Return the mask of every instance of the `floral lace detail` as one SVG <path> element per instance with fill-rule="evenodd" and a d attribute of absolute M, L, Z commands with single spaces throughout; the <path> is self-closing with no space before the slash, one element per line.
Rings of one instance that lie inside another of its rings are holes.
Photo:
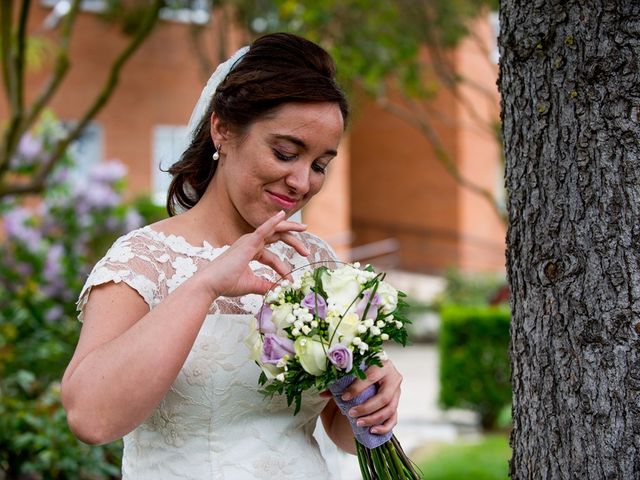
<path fill-rule="evenodd" d="M 263 300 L 261 295 L 247 295 L 239 298 L 222 297 L 213 302 L 187 359 L 169 391 L 145 421 L 124 438 L 123 479 L 213 479 L 246 480 L 261 478 L 324 480 L 337 478 L 331 474 L 313 436 L 313 427 L 327 400 L 312 392 L 305 392 L 302 410 L 294 417 L 284 397 L 264 398 L 259 392 L 258 377 L 261 371 L 249 358 L 249 351 L 244 343 L 253 316 L 259 309 Z M 229 247 L 191 246 L 183 237 L 169 235 L 144 227 L 119 238 L 91 272 L 79 298 L 80 320 L 92 287 L 109 282 L 124 283 L 134 289 L 152 309 L 176 288 Z M 312 253 L 305 259 L 284 243 L 274 244 L 268 248 L 295 269 L 314 262 L 335 260 L 335 255 L 323 241 L 313 235 L 304 233 L 300 237 Z M 256 273 L 275 281 L 278 277 L 272 269 L 253 261 L 250 265 Z M 298 269 L 293 276 L 303 274 Z"/>
<path fill-rule="evenodd" d="M 138 292 L 151 309 L 198 270 L 226 250 L 228 246 L 214 247 L 206 242 L 200 247 L 189 244 L 182 236 L 164 234 L 147 226 L 133 231 L 117 240 L 102 259 L 95 266 L 82 289 L 77 305 L 80 321 L 92 287 L 112 281 L 116 283 L 124 282 Z M 291 265 L 292 270 L 299 269 L 311 263 L 336 261 L 336 255 L 327 244 L 315 235 L 304 233 L 299 235 L 312 253 L 307 257 L 303 257 L 286 244 L 279 242 L 268 247 L 272 251 L 282 260 Z M 239 314 L 254 313 L 258 311 L 264 299 L 258 295 L 248 295 L 241 297 L 221 297 L 212 304 L 210 313 L 235 313 Z M 251 267 L 256 273 L 274 281 L 278 278 L 273 270 L 258 262 L 251 262 Z M 302 270 L 296 270 L 294 276 L 302 275 Z"/>

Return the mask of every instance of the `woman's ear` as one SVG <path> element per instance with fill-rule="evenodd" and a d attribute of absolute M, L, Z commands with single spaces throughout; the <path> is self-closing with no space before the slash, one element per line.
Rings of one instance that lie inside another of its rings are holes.
<path fill-rule="evenodd" d="M 225 144 L 229 137 L 229 133 L 228 129 L 224 123 L 220 119 L 214 111 L 211 117 L 210 126 L 211 124 L 211 129 L 210 133 L 212 138 L 215 145 Z"/>

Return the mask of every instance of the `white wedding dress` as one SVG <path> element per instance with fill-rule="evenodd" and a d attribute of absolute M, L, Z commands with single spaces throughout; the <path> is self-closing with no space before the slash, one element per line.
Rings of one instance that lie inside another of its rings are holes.
<path fill-rule="evenodd" d="M 317 418 L 327 401 L 315 392 L 306 392 L 300 412 L 295 416 L 283 397 L 265 398 L 258 391 L 259 367 L 249 359 L 249 352 L 244 343 L 251 319 L 261 306 L 262 296 L 247 295 L 239 298 L 220 298 L 213 303 L 185 363 L 167 394 L 144 422 L 124 437 L 122 476 L 126 480 L 215 479 L 235 480 L 266 479 L 324 480 L 336 478 L 321 453 L 313 434 Z M 124 282 L 137 291 L 152 310 L 177 287 L 228 247 L 215 248 L 207 244 L 196 248 L 182 237 L 160 233 L 149 227 L 144 227 L 119 238 L 91 272 L 79 298 L 80 320 L 92 286 L 112 282 Z M 312 252 L 309 258 L 300 257 L 290 246 L 280 242 L 268 248 L 297 269 L 311 262 L 335 260 L 335 256 L 329 247 L 317 237 L 305 233 L 300 235 Z M 263 275 L 275 278 L 273 270 L 253 261 L 251 267 Z"/>

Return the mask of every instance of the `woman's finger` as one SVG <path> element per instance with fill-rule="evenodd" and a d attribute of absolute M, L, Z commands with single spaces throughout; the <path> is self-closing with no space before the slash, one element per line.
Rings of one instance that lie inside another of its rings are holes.
<path fill-rule="evenodd" d="M 363 392 L 365 390 L 370 386 L 378 382 L 384 377 L 386 372 L 382 368 L 375 366 L 370 366 L 365 372 L 367 377 L 365 380 L 357 379 L 345 390 L 342 396 L 343 400 L 347 401 Z"/>
<path fill-rule="evenodd" d="M 281 240 L 286 243 L 295 249 L 301 256 L 305 257 L 311 255 L 309 250 L 301 239 L 290 233 L 283 233 L 279 235 Z"/>
<path fill-rule="evenodd" d="M 275 231 L 278 232 L 294 231 L 301 232 L 307 229 L 307 225 L 302 223 L 285 220 L 282 220 L 276 227 Z"/>
<path fill-rule="evenodd" d="M 284 211 L 280 211 L 260 225 L 253 233 L 258 239 L 264 243 L 267 238 L 274 234 L 279 223 L 284 219 L 285 213 Z"/>
<path fill-rule="evenodd" d="M 349 410 L 349 416 L 355 418 L 370 415 L 383 409 L 390 405 L 396 408 L 399 401 L 399 390 L 386 385 L 381 385 L 377 393 L 366 401 L 359 405 L 354 407 Z"/>
<path fill-rule="evenodd" d="M 374 426 L 369 430 L 375 434 L 385 434 L 390 432 L 397 424 L 397 410 L 394 414 L 381 424 Z"/>
<path fill-rule="evenodd" d="M 277 255 L 270 251 L 265 248 L 259 252 L 255 259 L 261 263 L 270 267 L 280 275 L 281 277 L 290 279 L 291 267 L 281 260 Z"/>

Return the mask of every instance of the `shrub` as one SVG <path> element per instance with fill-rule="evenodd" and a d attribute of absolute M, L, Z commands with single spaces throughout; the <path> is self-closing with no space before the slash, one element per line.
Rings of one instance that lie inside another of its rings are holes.
<path fill-rule="evenodd" d="M 482 425 L 486 429 L 494 428 L 500 411 L 511 401 L 510 372 L 508 354 L 510 313 L 506 307 L 469 306 L 449 305 L 442 308 L 439 342 L 440 362 L 440 403 L 446 408 L 457 407 L 470 409 L 479 413 Z"/>
<path fill-rule="evenodd" d="M 486 273 L 482 274 L 469 274 L 463 273 L 455 269 L 450 269 L 445 272 L 446 289 L 435 299 L 434 304 L 436 308 L 445 305 L 453 304 L 458 305 L 486 305 L 499 289 L 504 286 L 506 281 L 504 277 L 500 275 Z"/>
<path fill-rule="evenodd" d="M 139 226 L 143 220 L 140 212 L 123 201 L 125 167 L 117 162 L 108 162 L 96 166 L 81 181 L 73 175 L 73 159 L 67 156 L 61 166 L 54 172 L 40 203 L 26 207 L 14 200 L 0 204 L 3 221 L 4 238 L 0 241 L 0 478 L 14 478 L 81 479 L 114 478 L 119 475 L 121 442 L 93 448 L 78 441 L 67 428 L 65 413 L 61 405 L 59 382 L 76 345 L 80 329 L 75 308 L 75 301 L 92 266 L 116 237 Z M 14 160 L 25 171 L 35 167 L 56 134 L 57 124 L 49 122 L 40 127 L 39 131 L 21 142 L 22 147 Z"/>

